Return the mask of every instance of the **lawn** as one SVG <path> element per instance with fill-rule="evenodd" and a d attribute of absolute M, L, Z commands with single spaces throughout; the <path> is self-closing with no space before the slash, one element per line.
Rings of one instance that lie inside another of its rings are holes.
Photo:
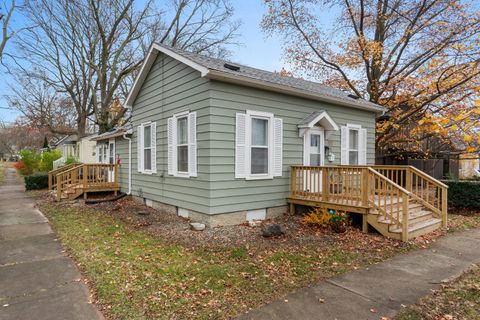
<path fill-rule="evenodd" d="M 400 313 L 394 320 L 451 320 L 455 319 L 474 320 L 480 319 L 480 266 L 476 266 L 471 270 L 465 273 L 458 279 L 448 284 L 445 284 L 441 290 L 435 292 L 431 295 L 421 299 L 416 305 L 409 307 Z"/>
<path fill-rule="evenodd" d="M 287 234 L 281 238 L 265 239 L 259 234 L 259 229 L 246 226 L 209 229 L 202 232 L 189 231 L 187 222 L 177 217 L 160 214 L 150 213 L 148 220 L 134 210 L 127 210 L 133 201 L 126 200 L 118 204 L 112 204 L 107 207 L 100 205 L 89 207 L 42 202 L 40 207 L 58 233 L 62 243 L 81 268 L 94 293 L 94 300 L 109 319 L 227 319 L 280 297 L 295 289 L 350 270 L 364 267 L 415 247 L 413 243 L 405 244 L 372 234 L 366 235 L 353 228 L 340 235 L 291 223 L 299 217 L 287 217 L 284 221 L 287 226 Z"/>

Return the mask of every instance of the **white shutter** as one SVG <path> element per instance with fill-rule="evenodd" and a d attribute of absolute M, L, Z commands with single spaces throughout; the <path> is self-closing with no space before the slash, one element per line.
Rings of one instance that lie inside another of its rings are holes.
<path fill-rule="evenodd" d="M 349 130 L 347 126 L 342 126 L 341 129 L 341 165 L 348 165 L 349 163 L 348 151 L 349 141 L 348 142 L 349 134 Z"/>
<path fill-rule="evenodd" d="M 197 150 L 196 127 L 196 112 L 188 113 L 188 144 L 189 142 L 188 149 L 188 164 L 189 176 L 197 177 Z"/>
<path fill-rule="evenodd" d="M 246 121 L 247 119 L 246 114 L 241 113 L 237 113 L 236 116 L 235 144 L 235 178 L 246 178 L 246 153 L 247 143 L 246 138 L 247 134 L 246 129 Z"/>
<path fill-rule="evenodd" d="M 157 166 L 156 153 L 157 149 L 156 130 L 156 122 L 152 122 L 151 125 L 151 169 L 152 173 L 156 173 L 157 171 Z"/>
<path fill-rule="evenodd" d="M 366 129 L 360 129 L 359 132 L 359 165 L 366 165 L 367 163 L 367 133 Z"/>
<path fill-rule="evenodd" d="M 174 133 L 175 119 L 172 117 L 167 119 L 167 135 L 168 149 L 167 153 L 168 153 L 167 159 L 168 173 L 169 175 L 173 175 L 175 170 L 174 169 L 174 150 L 175 152 Z"/>
<path fill-rule="evenodd" d="M 140 124 L 137 128 L 137 164 L 138 172 L 143 172 L 143 162 L 144 164 L 143 157 L 143 126 L 141 125 Z"/>
<path fill-rule="evenodd" d="M 274 146 L 273 154 L 274 159 L 273 163 L 274 163 L 273 167 L 274 171 L 272 175 L 281 177 L 283 168 L 282 166 L 283 154 L 283 122 L 281 118 L 274 118 L 274 138 L 273 136 Z"/>

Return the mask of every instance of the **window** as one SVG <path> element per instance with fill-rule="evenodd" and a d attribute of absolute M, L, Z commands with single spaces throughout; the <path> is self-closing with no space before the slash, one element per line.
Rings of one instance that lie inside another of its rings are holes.
<path fill-rule="evenodd" d="M 367 140 L 366 129 L 363 129 L 360 125 L 348 124 L 346 126 L 342 126 L 341 131 L 341 165 L 366 165 L 366 154 Z"/>
<path fill-rule="evenodd" d="M 196 130 L 196 112 L 183 112 L 178 114 L 177 114 L 168 119 L 168 174 L 171 175 L 181 177 L 191 177 L 197 175 L 197 159 Z"/>
<path fill-rule="evenodd" d="M 322 154 L 321 145 L 322 147 L 321 139 L 321 135 L 319 134 L 311 134 L 310 137 L 310 161 L 309 165 L 312 166 L 320 166 L 322 161 L 321 160 Z"/>
<path fill-rule="evenodd" d="M 140 125 L 137 130 L 137 159 L 138 171 L 142 173 L 149 174 L 156 173 L 156 122 L 148 122 Z M 114 154 L 112 154 L 112 161 L 114 161 Z"/>
<path fill-rule="evenodd" d="M 349 151 L 348 149 L 349 155 L 348 153 L 349 160 L 349 164 L 355 164 L 353 165 L 359 164 L 359 148 L 358 150 L 359 144 L 359 130 L 355 128 L 350 128 L 349 131 Z"/>
<path fill-rule="evenodd" d="M 259 118 L 253 117 L 251 121 L 252 124 L 251 129 L 251 174 L 268 174 L 269 172 L 269 119 Z"/>
<path fill-rule="evenodd" d="M 235 177 L 249 179 L 270 179 L 276 176 L 282 176 L 283 128 L 283 124 L 282 119 L 274 118 L 273 114 L 248 110 L 246 113 L 237 113 L 236 117 L 235 160 Z"/>
<path fill-rule="evenodd" d="M 109 164 L 115 164 L 115 145 L 114 141 L 110 141 L 108 145 L 109 153 Z"/>
<path fill-rule="evenodd" d="M 152 167 L 152 150 L 151 129 L 151 125 L 147 125 L 143 127 L 144 132 L 143 135 L 143 150 L 144 154 L 143 159 L 143 167 L 145 171 L 151 171 Z"/>
<path fill-rule="evenodd" d="M 177 119 L 177 168 L 178 172 L 184 173 L 188 173 L 188 117 L 182 117 Z"/>

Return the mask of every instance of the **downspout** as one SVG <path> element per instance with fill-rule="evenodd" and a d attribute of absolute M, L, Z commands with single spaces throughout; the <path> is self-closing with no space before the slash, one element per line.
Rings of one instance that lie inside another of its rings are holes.
<path fill-rule="evenodd" d="M 124 133 L 123 136 L 124 139 L 129 141 L 129 145 L 128 150 L 129 158 L 128 177 L 128 192 L 125 194 L 130 195 L 131 193 L 131 188 L 132 182 L 131 184 L 132 172 L 132 153 L 131 149 L 132 139 L 128 137 L 127 138 L 127 134 L 131 134 L 132 133 L 128 131 Z"/>

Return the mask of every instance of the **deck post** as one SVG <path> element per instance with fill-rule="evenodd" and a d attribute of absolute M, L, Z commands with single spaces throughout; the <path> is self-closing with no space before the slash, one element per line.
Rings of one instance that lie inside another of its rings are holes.
<path fill-rule="evenodd" d="M 447 228 L 448 222 L 448 192 L 447 188 L 443 187 L 442 190 L 442 211 L 441 209 L 442 215 L 442 226 L 443 228 Z"/>
<path fill-rule="evenodd" d="M 368 223 L 367 218 L 368 214 L 362 214 L 362 232 L 364 233 L 368 233 Z"/>
<path fill-rule="evenodd" d="M 408 166 L 405 171 L 406 174 L 405 179 L 405 188 L 406 190 L 411 192 L 412 190 L 412 171 Z"/>
<path fill-rule="evenodd" d="M 407 240 L 408 242 L 408 233 L 409 215 L 408 209 L 409 205 L 409 202 L 408 195 L 403 193 L 402 198 L 402 241 L 406 242 Z"/>
<path fill-rule="evenodd" d="M 328 174 L 329 176 L 329 172 L 327 168 L 323 167 L 322 170 L 321 178 L 322 180 L 322 197 L 323 201 L 327 202 L 329 198 L 329 182 L 328 184 L 329 179 Z"/>
<path fill-rule="evenodd" d="M 291 196 L 294 196 L 296 193 L 296 167 L 292 166 L 290 167 L 291 171 L 290 177 L 291 181 L 290 180 L 291 184 L 290 190 Z"/>
<path fill-rule="evenodd" d="M 362 168 L 361 171 L 361 187 L 362 201 L 362 205 L 364 206 L 368 206 L 369 191 L 369 187 L 368 185 L 369 181 L 368 176 L 368 169 L 366 168 Z"/>

